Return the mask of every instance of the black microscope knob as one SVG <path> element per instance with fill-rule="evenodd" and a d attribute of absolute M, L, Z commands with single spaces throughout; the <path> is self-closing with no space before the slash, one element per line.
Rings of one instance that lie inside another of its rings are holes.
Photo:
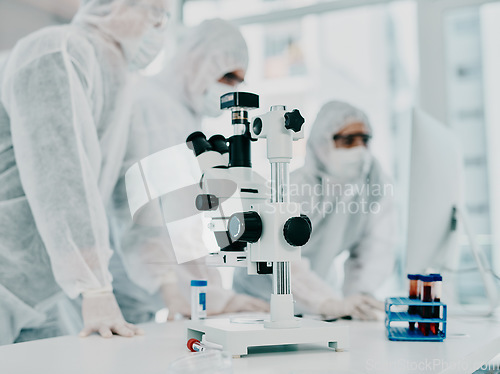
<path fill-rule="evenodd" d="M 196 197 L 195 204 L 196 208 L 200 211 L 211 211 L 216 210 L 219 206 L 219 200 L 215 195 L 209 194 L 201 194 Z"/>
<path fill-rule="evenodd" d="M 261 134 L 263 125 L 262 123 L 262 119 L 258 117 L 254 120 L 253 125 L 253 130 L 255 134 L 257 136 Z"/>
<path fill-rule="evenodd" d="M 309 225 L 312 233 L 312 223 L 310 219 L 307 215 L 301 214 L 300 217 L 302 217 Z"/>
<path fill-rule="evenodd" d="M 312 226 L 310 221 L 307 216 L 301 216 L 299 217 L 293 217 L 288 219 L 285 223 L 283 229 L 283 233 L 284 237 L 288 244 L 292 246 L 302 246 L 306 244 L 309 240 L 311 235 L 312 230 Z"/>
<path fill-rule="evenodd" d="M 236 213 L 231 216 L 228 223 L 228 232 L 230 237 L 233 241 L 237 240 L 241 242 L 255 243 L 259 240 L 262 234 L 263 226 L 262 221 L 258 213 L 254 211 L 249 212 L 241 213 Z"/>
<path fill-rule="evenodd" d="M 298 132 L 301 130 L 303 123 L 304 125 L 305 120 L 297 109 L 295 109 L 291 112 L 288 112 L 284 114 L 285 120 L 285 128 L 290 130 L 290 129 L 294 131 L 294 132 Z"/>

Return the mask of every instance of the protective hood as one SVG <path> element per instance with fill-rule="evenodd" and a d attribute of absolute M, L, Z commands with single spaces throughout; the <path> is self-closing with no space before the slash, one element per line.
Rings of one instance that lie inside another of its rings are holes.
<path fill-rule="evenodd" d="M 335 150 L 334 148 L 333 135 L 337 133 L 346 126 L 354 122 L 362 122 L 368 129 L 371 134 L 372 129 L 368 118 L 364 112 L 357 108 L 344 102 L 338 101 L 330 101 L 323 105 L 311 129 L 310 135 L 307 144 L 307 148 L 305 164 L 307 170 L 311 172 L 327 173 L 328 168 L 326 166 L 331 159 Z"/>
<path fill-rule="evenodd" d="M 191 108 L 197 114 L 201 114 L 203 110 L 203 96 L 208 88 L 225 74 L 240 69 L 246 72 L 248 64 L 248 52 L 247 45 L 240 31 L 232 24 L 221 19 L 205 20 L 199 25 L 191 29 L 181 38 L 178 51 L 172 61 L 167 64 L 168 68 L 161 73 L 159 83 L 167 87 L 179 97 L 185 105 Z"/>
<path fill-rule="evenodd" d="M 94 28 L 106 38 L 118 44 L 122 49 L 127 60 L 136 54 L 140 52 L 141 42 L 145 35 L 153 29 L 155 25 L 160 24 L 164 19 L 168 10 L 166 0 L 81 0 L 81 5 L 72 22 L 83 27 Z"/>

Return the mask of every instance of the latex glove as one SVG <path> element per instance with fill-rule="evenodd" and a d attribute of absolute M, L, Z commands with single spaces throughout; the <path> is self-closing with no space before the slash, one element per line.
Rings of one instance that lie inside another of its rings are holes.
<path fill-rule="evenodd" d="M 269 303 L 257 298 L 242 294 L 235 294 L 228 302 L 224 308 L 223 313 L 251 312 L 270 312 L 270 307 Z"/>
<path fill-rule="evenodd" d="M 341 318 L 339 317 L 350 316 L 356 319 L 365 320 L 377 320 L 376 310 L 384 311 L 384 304 L 370 296 L 366 295 L 358 294 L 346 298 L 342 300 L 329 299 L 322 304 L 320 308 L 320 313 L 328 319 Z"/>
<path fill-rule="evenodd" d="M 143 330 L 132 324 L 126 322 L 122 314 L 115 297 L 112 291 L 90 291 L 83 293 L 82 308 L 82 312 L 84 327 L 78 336 L 85 337 L 94 332 L 98 332 L 103 338 L 110 338 L 114 333 L 126 337 L 131 337 L 135 335 L 144 335 Z"/>
<path fill-rule="evenodd" d="M 161 285 L 161 292 L 163 300 L 165 304 L 168 309 L 168 315 L 167 320 L 172 321 L 178 313 L 182 315 L 189 318 L 191 314 L 191 310 L 189 302 L 183 297 L 178 288 L 177 283 L 167 283 Z"/>

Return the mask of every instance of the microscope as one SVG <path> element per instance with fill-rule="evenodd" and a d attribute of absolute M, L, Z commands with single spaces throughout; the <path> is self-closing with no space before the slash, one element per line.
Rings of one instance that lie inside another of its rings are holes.
<path fill-rule="evenodd" d="M 272 274 L 273 289 L 270 301 L 270 318 L 262 321 L 241 318 L 188 321 L 187 326 L 187 338 L 218 345 L 236 357 L 248 354 L 248 347 L 280 345 L 320 343 L 338 351 L 348 347 L 348 327 L 316 320 L 294 317 L 294 303 L 291 291 L 291 262 L 300 260 L 302 246 L 307 243 L 313 230 L 310 219 L 301 213 L 299 204 L 290 202 L 289 189 L 289 165 L 292 158 L 292 143 L 303 138 L 304 119 L 298 110 L 287 111 L 285 107 L 280 105 L 272 106 L 268 112 L 249 121 L 248 110 L 259 108 L 259 96 L 253 93 L 241 92 L 231 92 L 222 96 L 220 101 L 221 109 L 230 110 L 234 134 L 227 139 L 220 135 L 214 135 L 209 139 L 201 132 L 192 133 L 186 140 L 188 146 L 196 156 L 202 175 L 199 185 L 201 192 L 194 199 L 195 207 L 210 219 L 209 228 L 213 233 L 221 251 L 208 255 L 207 264 L 217 266 L 247 267 L 248 274 L 255 276 Z M 251 144 L 259 139 L 267 139 L 267 155 L 271 168 L 270 182 L 251 169 Z"/>

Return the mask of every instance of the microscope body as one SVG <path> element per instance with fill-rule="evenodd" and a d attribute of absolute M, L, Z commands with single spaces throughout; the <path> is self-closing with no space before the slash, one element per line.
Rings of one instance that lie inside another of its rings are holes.
<path fill-rule="evenodd" d="M 259 96 L 246 93 L 228 93 L 221 98 L 222 105 L 231 110 L 235 135 L 226 140 L 219 134 L 207 140 L 203 134 L 198 132 L 190 135 L 187 140 L 189 147 L 195 151 L 203 175 L 199 185 L 204 193 L 197 197 L 197 208 L 206 212 L 211 219 L 210 228 L 214 233 L 221 251 L 212 255 L 208 263 L 217 266 L 246 266 L 249 274 L 273 274 L 273 292 L 271 296 L 271 318 L 265 327 L 274 328 L 290 328 L 299 326 L 299 320 L 293 317 L 293 300 L 290 284 L 290 262 L 300 260 L 302 245 L 306 244 L 310 237 L 312 229 L 310 220 L 305 216 L 300 214 L 300 204 L 291 203 L 289 197 L 289 164 L 292 158 L 292 142 L 303 137 L 301 129 L 304 121 L 297 110 L 287 113 L 284 106 L 273 106 L 269 112 L 253 119 L 252 124 L 248 121 L 247 109 L 252 106 L 251 100 Z M 251 169 L 251 142 L 258 139 L 267 139 L 267 156 L 271 164 L 271 183 Z"/>
<path fill-rule="evenodd" d="M 187 322 L 187 338 L 219 344 L 236 357 L 248 354 L 248 347 L 278 345 L 322 343 L 339 352 L 349 345 L 348 327 L 315 320 L 294 317 L 293 297 L 291 291 L 291 262 L 301 258 L 301 246 L 307 243 L 313 229 L 308 217 L 300 214 L 300 205 L 290 202 L 289 189 L 289 164 L 292 158 L 292 142 L 303 137 L 302 130 L 303 119 L 298 111 L 287 112 L 283 106 L 273 106 L 269 112 L 248 121 L 247 108 L 258 108 L 258 95 L 246 93 L 230 93 L 221 97 L 221 108 L 231 109 L 234 134 L 228 140 L 218 134 L 208 140 L 202 133 L 192 133 L 187 140 L 189 147 L 195 152 L 203 175 L 199 183 L 203 192 L 196 197 L 196 207 L 211 218 L 209 225 L 221 250 L 208 256 L 207 265 L 224 266 L 245 266 L 250 275 L 272 274 L 273 288 L 270 303 L 270 318 L 260 322 L 247 323 L 245 318 L 221 319 L 211 319 Z M 271 180 L 264 178 L 251 169 L 251 142 L 259 139 L 267 139 L 267 156 L 271 165 Z"/>

